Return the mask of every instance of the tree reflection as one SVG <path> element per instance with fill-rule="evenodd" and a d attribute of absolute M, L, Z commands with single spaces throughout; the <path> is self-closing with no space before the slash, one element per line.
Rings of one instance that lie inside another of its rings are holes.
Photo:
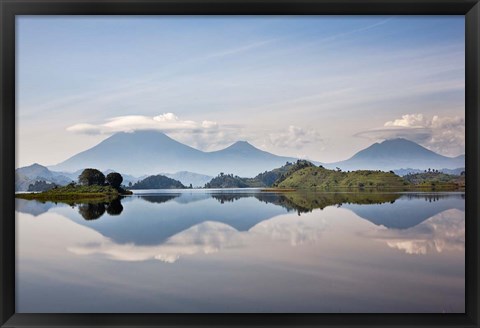
<path fill-rule="evenodd" d="M 81 216 L 86 220 L 95 220 L 101 217 L 105 212 L 105 203 L 87 203 L 83 204 L 78 205 L 78 211 Z"/>
<path fill-rule="evenodd" d="M 224 193 L 219 193 L 211 194 L 211 197 L 223 204 L 226 202 L 234 202 L 244 198 L 253 197 L 266 204 L 272 204 L 280 206 L 290 211 L 296 211 L 298 214 L 311 212 L 316 209 L 323 209 L 329 206 L 335 206 L 340 207 L 344 204 L 378 204 L 389 203 L 393 204 L 402 195 L 398 193 L 389 193 L 353 192 L 352 193 L 336 192 L 329 193 L 313 192 L 263 192 L 261 193 L 244 193 L 240 194 Z"/>
<path fill-rule="evenodd" d="M 120 199 L 115 199 L 107 205 L 106 210 L 108 214 L 114 216 L 119 215 L 122 213 L 123 209 Z"/>
<path fill-rule="evenodd" d="M 89 221 L 98 219 L 105 214 L 105 212 L 112 216 L 116 216 L 121 214 L 123 210 L 123 206 L 122 206 L 120 198 L 115 199 L 110 202 L 101 202 L 83 203 L 78 205 L 78 212 L 84 219 Z"/>
<path fill-rule="evenodd" d="M 180 196 L 180 194 L 167 194 L 165 195 L 140 195 L 139 198 L 140 198 L 151 203 L 155 203 L 160 204 L 165 203 L 176 198 Z"/>

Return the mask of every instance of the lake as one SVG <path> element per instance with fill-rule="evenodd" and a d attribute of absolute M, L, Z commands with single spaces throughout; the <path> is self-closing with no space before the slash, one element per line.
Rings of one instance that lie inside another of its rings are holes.
<path fill-rule="evenodd" d="M 268 193 L 253 189 L 232 190 L 158 190 L 136 191 L 134 195 L 109 203 L 70 205 L 16 199 L 16 311 L 20 313 L 87 313 L 212 312 L 368 313 L 465 313 L 465 193 Z"/>

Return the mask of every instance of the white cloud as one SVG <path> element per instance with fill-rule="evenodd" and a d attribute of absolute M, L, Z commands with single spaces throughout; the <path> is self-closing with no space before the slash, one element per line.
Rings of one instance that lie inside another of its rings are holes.
<path fill-rule="evenodd" d="M 220 124 L 211 120 L 196 121 L 190 120 L 183 120 L 172 113 L 166 113 L 152 117 L 140 115 L 129 115 L 110 118 L 105 123 L 97 124 L 82 123 L 71 126 L 66 129 L 67 131 L 79 134 L 97 135 L 102 134 L 108 135 L 119 132 L 131 132 L 139 130 L 157 130 L 166 133 L 173 138 L 188 145 L 205 150 L 214 150 L 237 141 L 240 136 L 240 131 L 241 127 L 237 125 Z"/>
<path fill-rule="evenodd" d="M 465 152 L 465 118 L 458 116 L 442 116 L 435 115 L 430 118 L 422 114 L 415 113 L 413 114 L 405 114 L 400 118 L 385 122 L 383 127 L 371 130 L 364 131 L 356 134 L 356 136 L 364 137 L 377 140 L 397 138 L 405 138 L 414 141 L 431 150 L 444 155 L 451 156 L 457 156 Z"/>
<path fill-rule="evenodd" d="M 108 119 L 106 123 L 96 125 L 83 123 L 78 124 L 68 127 L 67 131 L 78 133 L 95 134 L 109 134 L 119 132 L 129 132 L 137 130 L 146 130 L 150 129 L 159 130 L 166 132 L 170 131 L 187 130 L 210 129 L 217 129 L 219 125 L 215 122 L 209 121 L 196 122 L 191 120 L 182 120 L 172 113 L 164 113 L 164 114 L 152 117 L 139 115 L 134 115 L 120 116 Z"/>
<path fill-rule="evenodd" d="M 324 143 L 320 135 L 317 131 L 290 125 L 287 130 L 283 132 L 270 133 L 268 142 L 277 147 L 284 148 L 294 148 L 299 149 L 304 147 L 305 145 L 313 143 Z"/>
<path fill-rule="evenodd" d="M 401 127 L 420 128 L 425 126 L 426 124 L 426 120 L 423 114 L 405 114 L 407 115 L 403 115 L 401 119 L 397 119 L 393 121 L 389 121 L 384 124 L 384 126 L 389 127 L 389 126 L 394 127 Z"/>

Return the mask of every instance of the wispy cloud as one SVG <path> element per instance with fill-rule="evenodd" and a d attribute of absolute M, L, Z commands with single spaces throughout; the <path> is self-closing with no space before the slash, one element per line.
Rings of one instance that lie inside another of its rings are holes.
<path fill-rule="evenodd" d="M 321 39 L 317 41 L 318 43 L 332 41 L 351 35 L 361 32 L 367 31 L 383 25 L 386 24 L 394 18 L 390 17 L 388 18 L 375 23 L 371 24 L 345 32 L 340 33 L 327 37 Z"/>
<path fill-rule="evenodd" d="M 302 149 L 305 145 L 310 144 L 314 144 L 319 145 L 323 143 L 320 133 L 315 130 L 311 129 L 305 129 L 301 127 L 290 125 L 287 129 L 281 132 L 269 133 L 267 142 L 277 147 L 291 149 Z"/>
<path fill-rule="evenodd" d="M 244 45 L 240 47 L 233 48 L 218 52 L 212 53 L 204 57 L 200 58 L 200 60 L 205 59 L 217 58 L 229 56 L 238 54 L 246 52 L 254 49 L 259 48 L 272 43 L 278 40 L 279 39 L 272 39 L 268 40 L 260 41 Z"/>

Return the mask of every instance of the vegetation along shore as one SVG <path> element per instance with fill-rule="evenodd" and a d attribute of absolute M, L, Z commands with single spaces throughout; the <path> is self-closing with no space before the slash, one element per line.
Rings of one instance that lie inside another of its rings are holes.
<path fill-rule="evenodd" d="M 403 177 L 399 176 L 392 171 L 368 170 L 347 171 L 326 169 L 322 166 L 317 166 L 307 160 L 299 160 L 295 162 L 288 162 L 283 166 L 259 174 L 253 178 L 245 178 L 230 174 L 221 173 L 205 184 L 204 188 L 259 188 L 265 192 L 288 192 L 300 190 L 315 191 L 388 191 L 392 192 L 413 191 L 465 191 L 465 175 L 464 171 L 460 176 L 447 174 L 434 170 L 427 170 L 422 173 L 409 174 Z M 78 178 L 78 182 L 72 182 L 65 186 L 51 185 L 49 190 L 38 193 L 26 193 L 16 194 L 16 197 L 24 199 L 33 199 L 41 201 L 58 201 L 72 203 L 86 201 L 106 201 L 116 199 L 123 195 L 133 194 L 122 185 L 123 178 L 119 173 L 111 172 L 106 176 L 98 170 L 90 168 L 84 170 Z M 191 184 L 188 188 L 180 182 L 162 175 L 153 175 L 139 181 L 129 187 L 131 189 L 179 189 L 192 188 Z"/>
<path fill-rule="evenodd" d="M 53 186 L 52 189 L 37 193 L 22 193 L 16 194 L 16 198 L 31 200 L 61 202 L 70 203 L 93 202 L 97 201 L 101 202 L 106 201 L 110 201 L 118 198 L 123 195 L 129 195 L 133 193 L 122 186 L 123 178 L 119 173 L 114 172 L 110 173 L 106 176 L 97 169 L 87 168 L 78 176 L 78 183 L 72 182 L 65 186 Z"/>

